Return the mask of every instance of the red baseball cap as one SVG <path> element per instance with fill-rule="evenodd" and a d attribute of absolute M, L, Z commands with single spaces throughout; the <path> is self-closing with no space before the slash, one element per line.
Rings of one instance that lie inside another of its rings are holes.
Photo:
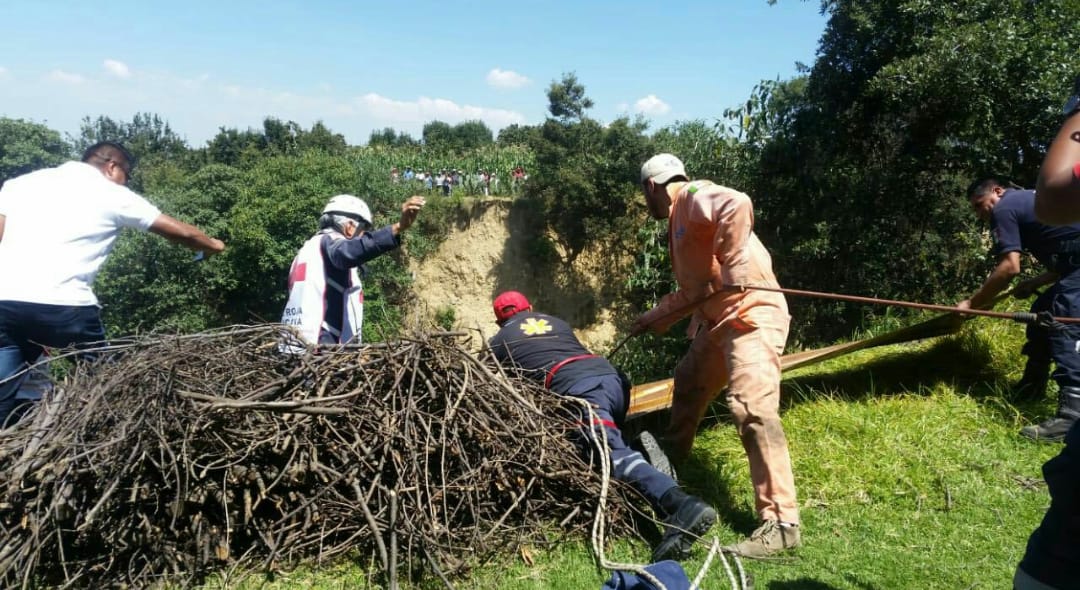
<path fill-rule="evenodd" d="M 500 322 L 505 321 L 517 313 L 531 309 L 531 305 L 525 296 L 519 292 L 515 291 L 507 291 L 498 295 L 493 302 L 493 307 L 496 318 Z"/>

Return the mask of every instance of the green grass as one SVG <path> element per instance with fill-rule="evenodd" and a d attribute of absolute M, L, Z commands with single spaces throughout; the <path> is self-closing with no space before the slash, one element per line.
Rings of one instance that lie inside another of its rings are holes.
<path fill-rule="evenodd" d="M 1049 501 L 1040 473 L 1041 464 L 1059 451 L 1059 445 L 1035 444 L 1017 436 L 1018 428 L 1053 411 L 1050 398 L 1019 408 L 1008 402 L 1007 386 L 1022 370 L 1022 327 L 1009 323 L 975 320 L 958 336 L 925 343 L 865 351 L 784 376 L 784 416 L 802 509 L 804 546 L 781 560 L 745 563 L 758 589 L 788 590 L 944 588 L 948 589 L 1007 588 L 1031 530 L 1038 524 Z M 722 517 L 711 533 L 727 544 L 750 532 L 755 524 L 746 458 L 724 409 L 718 405 L 702 426 L 692 457 L 679 471 L 684 485 L 713 503 Z M 468 579 L 454 580 L 456 588 L 598 588 L 603 581 L 583 540 L 529 548 L 531 565 L 520 554 L 506 555 L 476 569 Z M 328 569 L 291 572 L 271 581 L 256 575 L 240 585 L 245 588 L 380 588 L 380 580 L 361 564 L 344 564 Z M 608 543 L 610 559 L 640 562 L 650 554 L 645 542 L 622 539 Z M 705 588 L 727 588 L 726 575 L 714 564 Z M 703 543 L 685 565 L 692 578 L 707 552 Z M 422 588 L 443 587 L 435 579 Z"/>

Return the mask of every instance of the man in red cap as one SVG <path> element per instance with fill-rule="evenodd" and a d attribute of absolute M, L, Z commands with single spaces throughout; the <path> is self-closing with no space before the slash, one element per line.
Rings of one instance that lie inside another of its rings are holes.
<path fill-rule="evenodd" d="M 535 312 L 524 295 L 514 290 L 497 295 L 492 305 L 500 330 L 489 342 L 493 353 L 504 366 L 517 369 L 526 377 L 538 381 L 554 392 L 588 401 L 595 409 L 594 425 L 603 426 L 612 461 L 612 474 L 616 479 L 628 483 L 644 496 L 664 522 L 666 531 L 653 553 L 653 561 L 686 558 L 694 540 L 706 532 L 717 519 L 716 511 L 704 501 L 683 491 L 671 477 L 659 471 L 639 452 L 628 446 L 620 430 L 628 407 L 629 383 L 621 373 L 604 358 L 590 353 L 580 342 L 569 325 L 557 317 Z M 584 428 L 585 437 L 578 439 L 584 453 L 590 449 L 587 438 L 590 428 Z"/>
<path fill-rule="evenodd" d="M 657 154 L 642 165 L 640 177 L 650 215 L 669 221 L 669 252 L 679 290 L 663 297 L 657 306 L 637 319 L 632 332 L 651 330 L 661 334 L 684 316 L 691 316 L 687 334 L 693 343 L 676 367 L 668 439 L 675 460 L 688 456 L 699 424 L 710 402 L 727 387 L 727 403 L 748 459 L 760 527 L 746 540 L 726 549 L 747 557 L 765 557 L 800 545 L 799 515 L 790 456 L 779 414 L 780 382 L 780 355 L 785 345 L 790 319 L 782 293 L 735 289 L 731 285 L 778 287 L 769 254 L 753 231 L 753 207 L 748 194 L 704 180 L 690 181 L 682 162 L 672 154 Z"/>

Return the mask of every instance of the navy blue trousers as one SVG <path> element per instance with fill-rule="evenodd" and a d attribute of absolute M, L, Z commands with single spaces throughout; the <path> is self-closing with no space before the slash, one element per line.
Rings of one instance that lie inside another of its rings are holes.
<path fill-rule="evenodd" d="M 1055 366 L 1052 377 L 1060 387 L 1080 387 L 1080 326 L 1074 324 L 1068 325 L 1062 330 L 1049 330 L 1029 323 L 1026 330 L 1027 341 L 1021 351 L 1028 356 L 1028 364 L 1036 366 L 1041 365 L 1049 366 L 1051 359 Z M 1033 313 L 1048 311 L 1055 317 L 1080 317 L 1080 272 L 1073 272 L 1052 286 L 1037 298 L 1030 308 Z"/>
<path fill-rule="evenodd" d="M 1080 590 L 1080 577 L 1077 573 L 1080 569 L 1080 420 L 1071 427 L 1066 439 L 1065 446 L 1061 453 L 1044 464 L 1043 473 L 1051 499 L 1051 504 L 1041 524 L 1030 536 L 1023 559 L 1019 565 L 1020 569 L 1037 580 L 1059 590 Z"/>
<path fill-rule="evenodd" d="M 81 344 L 103 341 L 105 337 L 98 306 L 64 306 L 11 301 L 0 301 L 0 427 L 4 426 L 19 404 L 16 394 L 25 374 L 11 378 L 40 357 L 45 347 L 52 348 L 65 348 Z"/>
<path fill-rule="evenodd" d="M 672 478 L 655 469 L 641 453 L 629 447 L 622 434 L 620 429 L 625 420 L 629 396 L 619 375 L 611 374 L 580 379 L 564 394 L 586 400 L 595 406 L 594 411 L 605 433 L 612 464 L 612 477 L 629 484 L 646 498 L 658 514 L 663 514 L 659 504 L 660 498 L 677 484 Z M 582 451 L 587 457 L 592 453 L 591 438 L 583 438 L 578 441 Z M 583 429 L 586 437 L 591 430 Z M 586 422 L 589 417 L 583 416 L 581 421 Z"/>

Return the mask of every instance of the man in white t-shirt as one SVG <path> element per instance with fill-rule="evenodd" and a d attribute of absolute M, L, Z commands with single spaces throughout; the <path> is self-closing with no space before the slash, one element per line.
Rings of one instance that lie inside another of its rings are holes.
<path fill-rule="evenodd" d="M 114 142 L 100 142 L 86 149 L 80 162 L 69 162 L 54 168 L 40 170 L 11 179 L 0 187 L 0 427 L 17 419 L 15 395 L 28 365 L 37 360 L 44 347 L 60 348 L 105 340 L 97 299 L 92 290 L 94 278 L 110 252 L 121 228 L 131 227 L 157 234 L 170 241 L 210 255 L 223 251 L 224 244 L 195 227 L 164 214 L 144 198 L 126 187 L 134 160 L 124 147 Z"/>

